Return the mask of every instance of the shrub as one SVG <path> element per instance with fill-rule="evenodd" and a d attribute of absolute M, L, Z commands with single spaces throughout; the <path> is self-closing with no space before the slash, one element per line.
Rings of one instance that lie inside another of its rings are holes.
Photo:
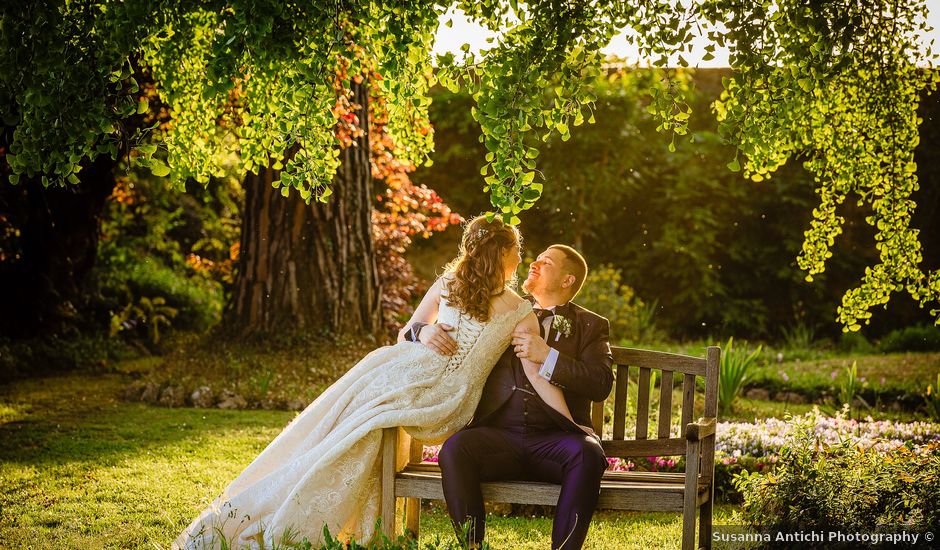
<path fill-rule="evenodd" d="M 733 338 L 730 338 L 722 351 L 719 367 L 719 408 L 722 413 L 730 411 L 743 386 L 748 377 L 750 369 L 762 350 L 762 346 L 758 346 L 756 350 L 748 354 L 746 344 L 744 349 L 733 349 Z"/>
<path fill-rule="evenodd" d="M 786 436 L 773 472 L 767 475 L 745 472 L 735 477 L 735 485 L 745 499 L 739 516 L 743 522 L 762 529 L 867 528 L 907 526 L 915 529 L 936 526 L 940 520 L 940 509 L 935 505 L 940 499 L 940 443 L 933 441 L 921 446 L 908 443 L 881 451 L 876 445 L 864 446 L 851 437 L 844 437 L 834 443 L 827 443 L 819 433 L 812 414 L 801 417 L 787 417 L 793 426 Z"/>
<path fill-rule="evenodd" d="M 837 344 L 837 348 L 840 352 L 851 353 L 871 353 L 874 347 L 861 332 L 843 332 L 841 335 Z"/>
<path fill-rule="evenodd" d="M 9 340 L 0 336 L 0 378 L 7 379 L 78 369 L 107 367 L 111 361 L 123 360 L 139 355 L 139 351 L 131 348 L 119 340 L 109 338 L 101 334 L 92 334 L 66 337 L 56 336 L 42 336 L 26 340 Z"/>
<path fill-rule="evenodd" d="M 937 374 L 936 386 L 928 385 L 925 395 L 925 399 L 928 413 L 934 420 L 940 422 L 940 373 Z"/>
<path fill-rule="evenodd" d="M 614 341 L 624 340 L 635 342 L 647 341 L 654 338 L 656 331 L 652 308 L 636 297 L 632 288 L 621 283 L 621 271 L 609 265 L 601 265 L 591 269 L 580 292 L 575 300 L 580 305 L 608 318 L 610 322 L 610 332 Z"/>
<path fill-rule="evenodd" d="M 815 332 L 813 327 L 803 322 L 800 322 L 790 327 L 781 329 L 784 344 L 786 349 L 795 350 L 807 350 L 812 348 L 815 337 Z"/>
<path fill-rule="evenodd" d="M 940 351 L 940 327 L 932 325 L 920 325 L 892 331 L 883 338 L 879 345 L 879 349 L 884 353 L 911 351 L 919 352 Z"/>

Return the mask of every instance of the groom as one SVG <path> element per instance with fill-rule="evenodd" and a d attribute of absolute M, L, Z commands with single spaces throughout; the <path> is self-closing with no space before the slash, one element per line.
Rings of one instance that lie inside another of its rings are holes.
<path fill-rule="evenodd" d="M 541 335 L 518 332 L 488 378 L 472 422 L 445 442 L 439 455 L 444 494 L 449 513 L 456 526 L 469 522 L 468 543 L 476 547 L 485 535 L 485 514 L 480 482 L 504 480 L 528 480 L 562 484 L 552 531 L 552 549 L 581 549 L 598 499 L 601 479 L 607 463 L 598 435 L 588 435 L 574 423 L 590 427 L 591 401 L 603 401 L 610 392 L 613 382 L 608 320 L 571 302 L 581 288 L 587 273 L 586 261 L 578 252 L 566 245 L 551 245 L 531 265 L 522 289 L 528 292 L 541 326 Z M 529 376 L 542 376 L 561 389 L 575 423 L 545 404 L 533 389 L 519 358 L 526 358 L 540 366 Z M 411 335 L 441 353 L 451 353 L 455 346 L 447 334 L 448 325 L 412 326 Z"/>

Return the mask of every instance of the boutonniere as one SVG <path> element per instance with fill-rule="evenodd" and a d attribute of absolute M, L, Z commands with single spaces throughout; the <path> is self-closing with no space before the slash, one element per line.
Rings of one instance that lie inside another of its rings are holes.
<path fill-rule="evenodd" d="M 558 341 L 561 336 L 568 337 L 571 335 L 572 328 L 571 321 L 566 317 L 562 315 L 555 315 L 552 322 L 552 327 L 556 334 L 555 341 Z"/>

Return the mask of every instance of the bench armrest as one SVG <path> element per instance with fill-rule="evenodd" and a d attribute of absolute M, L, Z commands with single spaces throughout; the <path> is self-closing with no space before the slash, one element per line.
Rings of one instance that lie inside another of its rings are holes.
<path fill-rule="evenodd" d="M 687 424 L 686 429 L 686 439 L 689 441 L 698 441 L 707 437 L 715 435 L 716 431 L 716 418 L 709 418 L 705 419 L 701 419 L 697 422 Z"/>

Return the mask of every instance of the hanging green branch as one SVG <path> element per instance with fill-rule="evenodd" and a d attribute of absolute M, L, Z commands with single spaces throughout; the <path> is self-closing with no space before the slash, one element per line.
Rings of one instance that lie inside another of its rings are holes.
<path fill-rule="evenodd" d="M 849 331 L 869 322 L 873 306 L 886 305 L 892 292 L 905 290 L 923 305 L 940 299 L 940 274 L 924 272 L 917 230 L 910 226 L 915 205 L 910 197 L 918 186 L 913 154 L 919 140 L 917 110 L 920 95 L 936 87 L 937 72 L 921 69 L 933 60 L 917 41 L 926 30 L 925 2 L 823 3 L 811 6 L 794 0 L 771 3 L 707 2 L 705 12 L 712 21 L 725 21 L 728 29 L 723 38 L 731 46 L 734 75 L 726 80 L 723 95 L 714 105 L 722 135 L 736 145 L 744 157 L 743 175 L 760 182 L 793 156 L 805 158 L 804 166 L 815 175 L 820 202 L 813 215 L 798 262 L 809 280 L 822 271 L 845 221 L 838 209 L 850 197 L 873 211 L 865 220 L 875 229 L 875 244 L 881 260 L 867 269 L 858 286 L 846 292 L 837 318 Z M 732 169 L 743 165 L 735 158 Z"/>
<path fill-rule="evenodd" d="M 715 108 L 721 135 L 740 151 L 728 166 L 759 182 L 795 156 L 815 174 L 820 200 L 798 261 L 809 277 L 821 273 L 844 223 L 839 208 L 848 199 L 870 207 L 880 259 L 844 297 L 838 320 L 855 331 L 896 291 L 906 291 L 923 305 L 940 300 L 940 272 L 924 272 L 917 232 L 910 225 L 917 182 L 913 156 L 917 138 L 919 96 L 936 85 L 932 54 L 916 41 L 926 30 L 924 1 L 829 2 L 725 0 L 651 0 L 598 2 L 586 0 L 461 0 L 456 3 L 471 19 L 501 33 L 491 48 L 457 62 L 452 55 L 440 56 L 436 75 L 430 55 L 439 17 L 450 5 L 431 1 L 322 0 L 305 2 L 265 0 L 214 1 L 197 3 L 16 2 L 0 11 L 0 41 L 8 55 L 0 59 L 0 118 L 13 131 L 10 152 L 4 157 L 11 184 L 23 176 L 40 178 L 45 185 L 75 185 L 80 167 L 103 153 L 117 158 L 141 139 L 123 122 L 148 107 L 134 76 L 149 67 L 162 102 L 172 110 L 169 128 L 131 156 L 180 183 L 189 178 L 205 182 L 235 149 L 244 171 L 267 165 L 281 170 L 281 193 L 299 192 L 306 200 L 327 200 L 338 164 L 334 77 L 339 59 L 349 60 L 348 74 L 381 75 L 380 90 L 389 115 L 388 130 L 403 160 L 426 164 L 434 143 L 426 121 L 430 86 L 467 87 L 477 103 L 473 111 L 487 152 L 483 180 L 495 212 L 511 224 L 540 197 L 545 182 L 537 168 L 541 141 L 555 134 L 567 140 L 575 126 L 594 119 L 594 96 L 589 85 L 602 70 L 602 49 L 622 27 L 634 30 L 629 39 L 656 67 L 684 66 L 696 36 L 710 39 L 705 58 L 717 47 L 728 47 L 733 71 Z M 691 113 L 679 79 L 666 69 L 664 81 L 652 86 L 649 110 L 660 119 L 660 131 L 685 135 Z"/>

